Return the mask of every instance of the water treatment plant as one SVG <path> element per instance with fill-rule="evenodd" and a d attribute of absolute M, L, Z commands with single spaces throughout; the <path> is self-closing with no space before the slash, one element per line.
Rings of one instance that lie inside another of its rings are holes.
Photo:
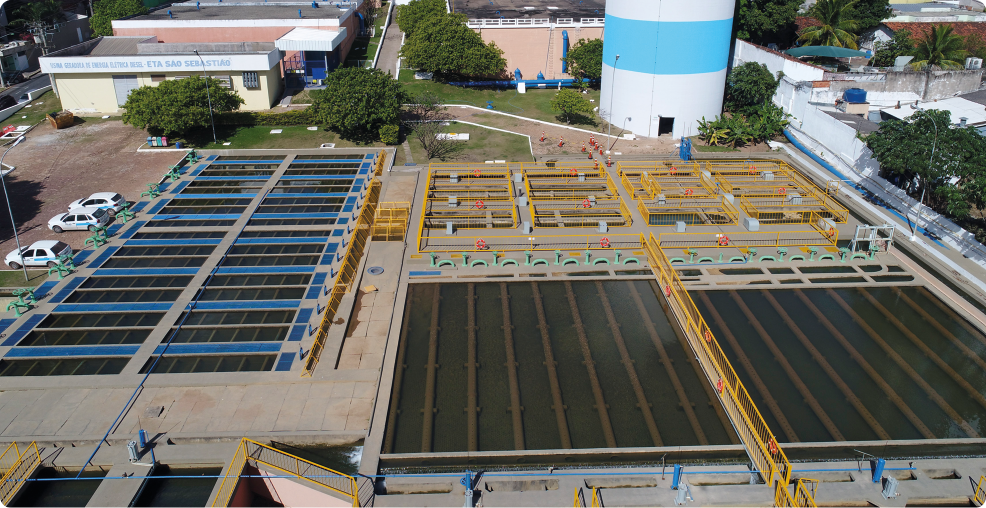
<path fill-rule="evenodd" d="M 976 283 L 941 261 L 955 257 L 941 242 L 886 223 L 877 202 L 801 157 L 622 160 L 610 166 L 579 160 L 393 166 L 394 150 L 316 150 L 205 151 L 182 158 L 178 178 L 166 180 L 108 229 L 108 243 L 76 253 L 70 269 L 41 286 L 21 316 L 6 316 L 0 363 L 2 438 L 10 445 L 0 460 L 2 501 L 11 506 L 228 506 L 457 505 L 463 502 L 521 505 L 736 505 L 969 505 L 980 495 L 986 420 L 986 302 Z"/>

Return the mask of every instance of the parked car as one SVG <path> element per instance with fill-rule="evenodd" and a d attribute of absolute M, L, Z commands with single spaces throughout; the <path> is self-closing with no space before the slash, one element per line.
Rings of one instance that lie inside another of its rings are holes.
<path fill-rule="evenodd" d="M 69 204 L 68 210 L 79 208 L 99 208 L 107 210 L 111 218 L 126 205 L 127 201 L 121 194 L 109 192 L 99 192 L 91 195 L 87 198 L 76 200 Z"/>
<path fill-rule="evenodd" d="M 51 267 L 56 265 L 60 256 L 67 255 L 71 255 L 73 252 L 72 248 L 64 242 L 49 240 L 43 240 L 35 242 L 29 246 L 21 248 L 19 253 L 16 249 L 7 254 L 5 258 L 5 263 L 12 269 L 19 269 L 23 266 L 46 266 Z"/>
<path fill-rule="evenodd" d="M 49 220 L 48 227 L 56 233 L 61 233 L 67 230 L 86 230 L 95 231 L 98 227 L 105 226 L 110 220 L 110 214 L 106 209 L 90 207 L 88 208 L 76 208 L 71 210 L 67 213 L 58 215 Z"/>

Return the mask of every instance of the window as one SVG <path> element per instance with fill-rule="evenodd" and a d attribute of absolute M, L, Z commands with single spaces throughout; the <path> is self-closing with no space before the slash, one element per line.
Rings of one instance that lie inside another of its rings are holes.
<path fill-rule="evenodd" d="M 233 89 L 232 84 L 231 76 L 226 75 L 224 76 L 213 76 L 220 82 L 220 86 L 231 90 Z"/>
<path fill-rule="evenodd" d="M 191 77 L 189 76 L 175 76 L 174 79 L 177 80 L 185 79 Z"/>
<path fill-rule="evenodd" d="M 162 74 L 152 74 L 151 77 L 151 81 L 154 82 L 160 82 L 165 80 L 166 76 Z"/>
<path fill-rule="evenodd" d="M 259 76 L 257 72 L 243 72 L 242 75 L 243 83 L 244 87 L 249 88 L 260 88 Z"/>

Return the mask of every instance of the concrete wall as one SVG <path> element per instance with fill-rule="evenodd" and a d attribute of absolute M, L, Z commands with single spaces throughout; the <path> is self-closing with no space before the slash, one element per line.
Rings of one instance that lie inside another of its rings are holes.
<path fill-rule="evenodd" d="M 520 69 L 523 79 L 536 79 L 538 73 L 542 72 L 546 79 L 568 79 L 570 75 L 562 73 L 563 41 L 563 31 L 568 30 L 570 48 L 581 39 L 603 39 L 603 27 L 568 28 L 529 27 L 527 28 L 489 28 L 473 29 L 482 36 L 485 43 L 495 42 L 498 47 L 504 51 L 504 57 L 507 61 L 507 70 L 512 78 L 515 69 Z M 552 57 L 548 59 L 549 47 L 549 37 Z"/>
<path fill-rule="evenodd" d="M 823 79 L 824 69 L 816 66 L 803 63 L 794 58 L 766 48 L 737 39 L 733 55 L 733 68 L 748 62 L 755 62 L 763 64 L 776 76 L 781 72 L 795 81 L 813 81 Z"/>
<path fill-rule="evenodd" d="M 107 114 L 116 114 L 120 112 L 111 73 L 87 73 L 85 74 L 51 74 L 50 76 L 57 94 L 61 101 L 63 108 L 81 116 L 89 116 Z M 279 66 L 264 72 L 259 72 L 261 88 L 244 88 L 241 71 L 230 71 L 226 74 L 218 73 L 209 73 L 209 77 L 230 75 L 233 89 L 246 101 L 239 109 L 245 111 L 267 110 L 279 97 L 283 90 L 283 81 L 280 76 Z M 137 73 L 138 86 L 157 86 L 160 82 L 152 81 L 152 76 L 160 73 Z M 189 71 L 179 73 L 163 73 L 167 79 L 189 76 Z M 117 74 L 134 74 L 121 72 Z"/>
<path fill-rule="evenodd" d="M 970 70 L 918 72 L 889 72 L 878 75 L 862 75 L 873 79 L 852 81 L 830 80 L 828 88 L 817 88 L 812 97 L 812 102 L 831 103 L 842 98 L 844 90 L 851 88 L 860 88 L 868 91 L 867 99 L 872 105 L 885 106 L 895 105 L 897 101 L 910 102 L 920 99 L 925 101 L 953 97 L 959 94 L 978 90 L 983 78 L 983 70 Z M 882 75 L 885 79 L 877 79 Z"/>

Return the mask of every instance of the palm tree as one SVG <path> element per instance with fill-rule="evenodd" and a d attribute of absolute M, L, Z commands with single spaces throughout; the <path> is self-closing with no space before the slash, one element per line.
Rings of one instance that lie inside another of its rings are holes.
<path fill-rule="evenodd" d="M 953 25 L 934 25 L 924 33 L 922 38 L 918 41 L 915 51 L 915 61 L 910 65 L 918 69 L 932 67 L 938 67 L 944 69 L 960 69 L 964 67 L 964 60 L 968 53 L 964 48 L 964 40 L 959 36 L 953 33 Z"/>
<path fill-rule="evenodd" d="M 858 0 L 819 0 L 812 9 L 812 17 L 818 21 L 820 25 L 803 29 L 798 40 L 804 42 L 808 45 L 834 46 L 858 49 L 856 43 L 857 35 L 852 32 L 858 29 L 858 21 L 848 19 L 851 8 Z"/>

